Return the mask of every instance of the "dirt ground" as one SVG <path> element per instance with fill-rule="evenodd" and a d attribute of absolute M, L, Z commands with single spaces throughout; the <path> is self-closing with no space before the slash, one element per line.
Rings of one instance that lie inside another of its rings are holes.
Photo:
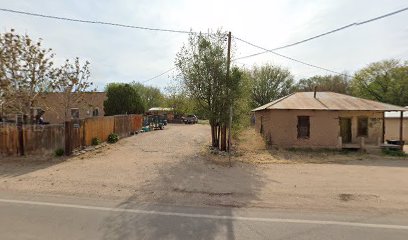
<path fill-rule="evenodd" d="M 315 209 L 342 211 L 408 211 L 408 159 L 398 158 L 389 158 L 377 155 L 354 153 L 341 154 L 332 152 L 303 152 L 276 150 L 267 150 L 254 132 L 249 130 L 244 133 L 238 144 L 238 152 L 232 157 L 233 167 L 228 167 L 227 158 L 209 153 L 208 146 L 210 138 L 209 126 L 204 124 L 194 125 L 170 125 L 164 130 L 139 134 L 122 140 L 107 147 L 72 158 L 45 160 L 3 158 L 0 162 L 0 191 L 29 192 L 35 194 L 65 195 L 92 198 L 126 199 L 126 201 L 148 204 L 161 204 L 203 206 L 260 207 L 306 210 Z"/>

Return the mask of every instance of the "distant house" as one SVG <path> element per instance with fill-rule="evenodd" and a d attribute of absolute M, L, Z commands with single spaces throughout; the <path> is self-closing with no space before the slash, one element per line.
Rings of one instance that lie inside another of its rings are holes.
<path fill-rule="evenodd" d="M 392 105 L 345 95 L 332 92 L 299 92 L 284 97 L 270 103 L 264 105 L 253 110 L 255 117 L 255 126 L 257 131 L 263 134 L 266 139 L 270 144 L 285 147 L 332 148 L 341 148 L 350 147 L 363 148 L 367 145 L 378 145 L 384 142 L 383 121 L 384 123 L 384 112 L 389 111 L 403 111 L 408 109 Z"/>
<path fill-rule="evenodd" d="M 386 112 L 385 115 L 385 139 L 388 140 L 398 140 L 399 138 L 400 124 L 400 112 Z M 408 142 L 408 106 L 404 108 L 406 108 L 406 112 L 403 113 L 403 139 L 407 144 Z"/>
<path fill-rule="evenodd" d="M 81 94 L 80 100 L 72 103 L 68 110 L 68 114 L 67 119 L 82 119 L 90 117 L 104 116 L 104 110 L 103 103 L 106 98 L 106 92 L 85 92 L 83 93 L 73 93 L 76 94 Z M 45 93 L 36 97 L 34 104 L 35 108 L 34 110 L 40 111 L 44 111 L 43 117 L 44 121 L 48 122 L 52 124 L 63 123 L 65 120 L 65 114 L 64 99 L 61 93 Z M 74 99 L 78 99 L 76 96 Z"/>

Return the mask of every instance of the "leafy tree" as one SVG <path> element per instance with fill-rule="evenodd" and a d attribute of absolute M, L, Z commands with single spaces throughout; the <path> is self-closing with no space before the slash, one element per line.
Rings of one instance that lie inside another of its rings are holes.
<path fill-rule="evenodd" d="M 372 63 L 370 64 L 356 73 L 352 81 L 352 91 L 353 95 L 378 101 L 403 106 L 408 105 L 408 62 L 403 63 L 398 60 L 393 59 Z"/>
<path fill-rule="evenodd" d="M 46 49 L 42 47 L 41 39 L 37 41 L 33 41 L 27 34 L 23 35 L 16 34 L 12 28 L 10 31 L 0 35 L 0 95 L 3 106 L 6 112 L 22 113 L 25 117 L 31 117 L 27 120 L 32 120 L 31 109 L 33 107 L 35 98 L 42 93 L 48 91 L 51 81 L 55 76 L 55 72 L 53 66 L 53 59 L 54 55 L 50 49 Z"/>
<path fill-rule="evenodd" d="M 228 119 L 229 107 L 235 100 L 239 80 L 240 74 L 231 74 L 231 76 L 235 76 L 236 78 L 231 77 L 227 79 L 226 72 L 227 68 L 226 49 L 227 44 L 225 41 L 226 34 L 220 31 L 213 34 L 190 34 L 188 44 L 184 45 L 178 53 L 176 57 L 176 66 L 179 71 L 183 86 L 191 97 L 195 100 L 201 110 L 208 116 L 211 127 L 212 147 L 218 147 L 222 150 L 226 150 L 226 128 L 228 124 Z"/>
<path fill-rule="evenodd" d="M 106 86 L 106 90 L 107 98 L 104 102 L 104 107 L 105 115 L 133 114 L 137 114 L 142 113 L 145 111 L 142 100 L 136 89 L 129 84 L 117 83 L 111 83 Z"/>
<path fill-rule="evenodd" d="M 252 90 L 252 106 L 257 107 L 289 94 L 293 88 L 293 84 L 294 80 L 292 75 L 289 70 L 281 67 L 268 64 L 259 67 L 255 66 L 249 73 L 249 77 L 251 78 L 253 83 Z"/>
<path fill-rule="evenodd" d="M 185 115 L 191 113 L 195 113 L 199 110 L 196 107 L 195 100 L 190 97 L 185 89 L 184 89 L 180 86 L 176 84 L 174 85 L 175 84 L 166 87 L 166 89 L 165 105 L 168 107 L 173 108 L 175 116 L 176 115 Z"/>
<path fill-rule="evenodd" d="M 153 107 L 159 107 L 163 105 L 164 103 L 164 96 L 160 89 L 155 87 L 147 86 L 146 86 L 141 83 L 134 82 L 132 85 L 136 90 L 140 96 L 142 100 L 145 111 Z"/>
<path fill-rule="evenodd" d="M 350 94 L 350 83 L 345 75 L 327 75 L 321 76 L 317 75 L 312 77 L 299 80 L 295 87 L 297 91 L 314 91 L 314 90 L 316 86 L 318 91 L 328 91 L 346 94 Z"/>

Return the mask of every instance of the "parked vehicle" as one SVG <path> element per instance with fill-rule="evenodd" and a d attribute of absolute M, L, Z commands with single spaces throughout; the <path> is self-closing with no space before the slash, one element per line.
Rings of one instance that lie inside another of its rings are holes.
<path fill-rule="evenodd" d="M 198 118 L 194 115 L 188 115 L 187 117 L 183 118 L 184 123 L 187 124 L 193 124 L 198 123 Z"/>

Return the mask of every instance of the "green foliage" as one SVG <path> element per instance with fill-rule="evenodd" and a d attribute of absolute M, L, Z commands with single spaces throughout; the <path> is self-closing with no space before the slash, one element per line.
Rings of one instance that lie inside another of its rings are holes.
<path fill-rule="evenodd" d="M 235 100 L 233 103 L 233 115 L 232 134 L 236 137 L 243 129 L 247 128 L 250 124 L 250 116 L 251 116 L 250 112 L 253 106 L 251 101 L 252 99 L 252 79 L 247 72 L 241 70 L 235 67 L 231 70 L 231 77 L 234 81 L 238 83 L 238 86 L 236 86 L 235 96 Z"/>
<path fill-rule="evenodd" d="M 383 148 L 383 153 L 386 155 L 400 157 L 408 157 L 408 153 L 407 155 L 404 151 L 402 151 L 399 149 L 391 149 L 385 148 L 384 150 Z"/>
<path fill-rule="evenodd" d="M 115 133 L 111 133 L 108 137 L 107 142 L 112 144 L 118 142 L 119 138 L 119 136 Z"/>
<path fill-rule="evenodd" d="M 403 63 L 398 60 L 392 59 L 373 63 L 370 64 L 356 73 L 352 81 L 352 93 L 356 96 L 402 106 L 408 106 L 408 62 Z"/>
<path fill-rule="evenodd" d="M 153 107 L 160 107 L 164 105 L 165 103 L 165 98 L 163 94 L 160 90 L 159 88 L 148 86 L 146 86 L 141 83 L 134 82 L 133 81 L 132 86 L 137 92 L 141 98 L 143 105 L 144 109 L 147 110 Z"/>
<path fill-rule="evenodd" d="M 258 107 L 265 104 L 282 97 L 287 95 L 292 92 L 293 87 L 294 79 L 292 75 L 289 70 L 281 67 L 268 64 L 266 64 L 260 67 L 255 66 L 252 70 L 247 73 L 249 77 L 252 81 L 253 84 L 252 89 L 252 107 Z"/>
<path fill-rule="evenodd" d="M 64 150 L 65 149 L 59 148 L 55 150 L 54 155 L 58 157 L 60 157 L 64 155 Z"/>
<path fill-rule="evenodd" d="M 105 115 L 109 116 L 109 115 L 132 114 L 139 114 L 145 111 L 143 103 L 141 98 L 136 89 L 129 84 L 117 83 L 112 83 L 107 85 L 106 90 L 107 98 L 104 102 L 104 107 Z"/>
<path fill-rule="evenodd" d="M 346 76 L 342 75 L 330 75 L 318 76 L 319 75 L 299 80 L 295 87 L 296 91 L 314 91 L 314 88 L 317 87 L 317 91 L 328 91 L 340 93 L 345 94 L 349 94 L 350 92 L 350 82 L 348 81 Z"/>
<path fill-rule="evenodd" d="M 242 74 L 236 69 L 234 74 L 234 69 L 231 70 L 231 77 L 227 78 L 226 40 L 226 33 L 219 31 L 213 34 L 190 34 L 188 44 L 184 45 L 177 55 L 176 60 L 176 66 L 180 73 L 179 78 L 182 79 L 182 86 L 186 91 L 188 96 L 192 98 L 204 115 L 208 117 L 211 126 L 212 146 L 216 148 L 220 146 L 221 150 L 225 150 L 226 140 L 226 128 L 228 124 L 229 108 L 236 101 L 239 96 L 238 91 Z M 221 144 L 218 138 L 221 134 Z"/>
<path fill-rule="evenodd" d="M 173 108 L 175 114 L 178 115 L 186 115 L 194 113 L 195 114 L 200 118 L 203 118 L 203 114 L 197 114 L 200 110 L 197 106 L 195 99 L 191 98 L 188 94 L 188 92 L 179 85 L 175 84 L 166 87 L 166 89 L 165 106 L 168 107 Z"/>
<path fill-rule="evenodd" d="M 100 145 L 101 144 L 101 140 L 99 138 L 95 137 L 93 138 L 92 139 L 91 143 L 93 146 Z"/>

